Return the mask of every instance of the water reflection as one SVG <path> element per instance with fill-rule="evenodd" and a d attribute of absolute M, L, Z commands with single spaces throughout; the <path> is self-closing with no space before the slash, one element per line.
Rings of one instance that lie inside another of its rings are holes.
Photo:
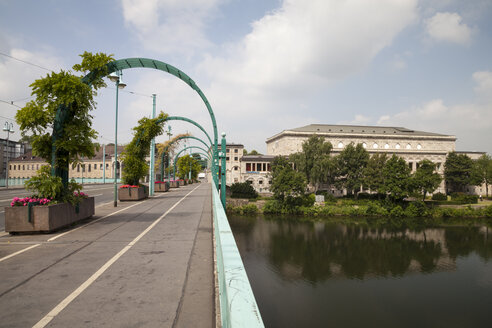
<path fill-rule="evenodd" d="M 291 220 L 264 219 L 260 217 L 229 217 L 231 226 L 265 322 L 267 327 L 316 327 L 335 326 L 354 327 L 367 326 L 390 327 L 438 326 L 446 322 L 447 327 L 473 326 L 480 327 L 488 322 L 488 310 L 492 304 L 492 262 L 492 232 L 486 227 L 459 227 L 398 229 L 362 224 L 339 224 L 327 222 L 302 222 Z M 407 309 L 414 309 L 420 316 L 410 315 Z M 466 316 L 462 312 L 462 307 L 467 309 Z"/>

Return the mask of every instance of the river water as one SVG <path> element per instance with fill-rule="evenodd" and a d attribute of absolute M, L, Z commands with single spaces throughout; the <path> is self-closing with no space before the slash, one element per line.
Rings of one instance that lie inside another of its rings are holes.
<path fill-rule="evenodd" d="M 382 226 L 369 226 L 363 223 L 349 224 L 322 222 L 312 222 L 274 218 L 229 216 L 229 220 L 266 327 L 492 327 L 492 228 L 485 226 L 474 226 L 407 229 L 393 229 Z"/>

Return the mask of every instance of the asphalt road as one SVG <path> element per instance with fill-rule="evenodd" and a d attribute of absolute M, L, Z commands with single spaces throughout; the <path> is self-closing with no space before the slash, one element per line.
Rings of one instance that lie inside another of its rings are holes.
<path fill-rule="evenodd" d="M 91 186 L 86 190 L 94 196 L 100 194 L 95 216 L 89 221 L 67 230 L 49 234 L 19 235 L 4 235 L 0 237 L 0 319 L 0 327 L 215 327 L 214 281 L 211 203 L 211 184 L 202 183 L 171 190 L 139 202 L 121 202 L 116 210 L 111 204 L 102 205 L 112 199 L 110 186 Z"/>
<path fill-rule="evenodd" d="M 114 186 L 113 184 L 89 184 L 83 186 L 83 192 L 95 197 L 95 201 L 96 207 L 109 202 L 114 202 L 114 198 L 113 194 Z M 22 198 L 31 195 L 31 192 L 25 190 L 20 188 L 11 188 L 7 189 L 3 188 L 4 189 L 0 189 L 0 235 L 4 232 L 5 228 L 5 218 L 4 207 L 9 207 L 11 202 L 14 197 Z"/>

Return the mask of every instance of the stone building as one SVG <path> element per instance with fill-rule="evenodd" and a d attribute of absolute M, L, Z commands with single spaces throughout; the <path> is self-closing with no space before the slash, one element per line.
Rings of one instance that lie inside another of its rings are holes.
<path fill-rule="evenodd" d="M 107 146 L 105 151 L 102 146 L 92 159 L 83 158 L 80 164 L 69 166 L 69 177 L 77 179 L 102 179 L 104 175 L 106 179 L 114 178 L 114 146 Z M 32 150 L 9 161 L 9 179 L 25 179 L 30 178 L 44 165 L 49 165 L 45 160 L 32 154 Z M 118 156 L 124 150 L 124 146 L 118 146 Z M 118 169 L 118 178 L 121 178 L 121 173 Z M 105 155 L 104 160 L 103 159 L 103 154 Z"/>
<path fill-rule="evenodd" d="M 332 154 L 337 155 L 350 143 L 363 145 L 371 155 L 378 153 L 387 153 L 390 157 L 393 153 L 403 158 L 414 172 L 419 161 L 426 159 L 436 163 L 438 173 L 444 175 L 444 164 L 448 153 L 455 151 L 456 136 L 414 130 L 401 127 L 391 127 L 344 125 L 312 124 L 306 126 L 282 131 L 266 140 L 267 148 L 267 154 L 275 156 L 281 155 L 286 156 L 301 151 L 303 143 L 312 135 L 322 136 L 333 145 Z M 484 153 L 462 152 L 475 159 Z M 480 192 L 480 187 L 470 187 L 468 192 L 475 193 Z M 445 185 L 444 180 L 436 192 L 445 192 Z"/>

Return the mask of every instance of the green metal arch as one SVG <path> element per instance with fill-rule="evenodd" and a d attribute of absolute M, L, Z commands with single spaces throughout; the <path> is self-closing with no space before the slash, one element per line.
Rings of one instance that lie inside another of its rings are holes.
<path fill-rule="evenodd" d="M 206 131 L 201 125 L 194 121 L 185 117 L 177 116 L 170 116 L 166 118 L 166 121 L 177 120 L 179 120 L 187 122 L 192 124 L 199 128 L 200 130 L 204 132 L 204 133 L 207 137 L 210 143 L 210 145 L 214 145 L 209 135 Z"/>
<path fill-rule="evenodd" d="M 214 148 L 214 157 L 216 157 L 218 153 L 218 135 L 216 122 L 214 113 L 208 100 L 201 90 L 189 76 L 175 67 L 161 61 L 145 58 L 127 58 L 111 62 L 106 65 L 107 70 L 107 74 L 132 68 L 149 68 L 163 71 L 175 76 L 182 80 L 198 93 L 202 100 L 205 104 L 211 118 L 214 131 L 214 143 L 211 142 Z M 68 108 L 62 105 L 57 108 L 52 137 L 53 141 L 52 162 L 52 174 L 54 175 L 61 176 L 65 185 L 68 184 L 68 163 L 63 164 L 67 167 L 55 169 L 57 153 L 59 153 L 55 147 L 55 141 L 64 134 L 64 123 L 68 114 Z M 82 82 L 91 85 L 96 75 L 96 72 L 91 72 L 82 78 Z"/>
<path fill-rule="evenodd" d="M 207 153 L 207 151 L 201 147 L 199 146 L 189 146 L 187 147 L 186 147 L 180 151 L 179 151 L 175 157 L 174 162 L 174 166 L 176 166 L 176 163 L 178 158 L 181 153 L 188 149 L 190 149 L 194 148 L 199 149 L 205 152 L 206 155 Z M 209 155 L 207 155 L 207 156 L 209 160 L 211 159 Z"/>

